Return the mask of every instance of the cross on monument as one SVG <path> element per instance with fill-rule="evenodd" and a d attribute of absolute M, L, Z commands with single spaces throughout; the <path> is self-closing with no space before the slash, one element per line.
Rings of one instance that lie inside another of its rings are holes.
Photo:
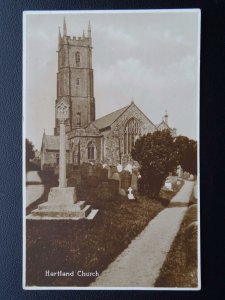
<path fill-rule="evenodd" d="M 69 119 L 69 108 L 67 104 L 68 103 L 62 102 L 58 105 L 57 110 L 57 118 L 59 119 L 60 125 L 60 145 L 59 164 L 59 187 L 63 188 L 67 186 L 66 179 L 66 141 L 65 126 L 65 122 L 68 117 Z"/>

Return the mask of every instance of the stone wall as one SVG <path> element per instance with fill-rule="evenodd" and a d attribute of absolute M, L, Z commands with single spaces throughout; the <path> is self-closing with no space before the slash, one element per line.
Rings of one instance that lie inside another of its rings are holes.
<path fill-rule="evenodd" d="M 132 104 L 111 126 L 111 130 L 103 131 L 104 139 L 104 162 L 110 165 L 115 165 L 120 163 L 120 156 L 123 157 L 124 151 L 124 130 L 127 123 L 131 118 L 136 118 L 142 125 L 142 134 L 146 134 L 150 132 L 155 132 L 155 125 L 139 110 L 135 104 Z"/>
<path fill-rule="evenodd" d="M 44 164 L 48 164 L 52 165 L 52 166 L 57 164 L 57 155 L 59 158 L 59 151 L 45 151 L 41 153 L 41 168 L 42 168 Z M 70 163 L 70 152 L 68 151 L 66 151 L 66 163 Z"/>

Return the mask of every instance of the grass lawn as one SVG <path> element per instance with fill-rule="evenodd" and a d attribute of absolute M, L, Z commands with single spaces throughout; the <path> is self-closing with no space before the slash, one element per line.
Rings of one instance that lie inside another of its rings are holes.
<path fill-rule="evenodd" d="M 197 237 L 192 239 L 191 244 L 191 248 L 189 248 L 187 242 L 185 234 L 186 227 L 191 223 L 197 219 L 197 210 L 196 209 L 187 212 L 182 223 L 178 233 L 175 239 L 164 263 L 159 276 L 155 283 L 155 287 L 197 287 L 197 254 L 198 250 L 197 245 Z"/>
<path fill-rule="evenodd" d="M 92 277 L 78 277 L 75 273 L 79 270 L 86 272 L 98 271 L 100 274 L 128 245 L 164 207 L 157 201 L 141 195 L 136 201 L 129 201 L 124 197 L 118 195 L 113 201 L 99 201 L 95 195 L 94 189 L 86 189 L 78 190 L 78 201 L 80 196 L 86 199 L 86 204 L 91 204 L 92 208 L 100 209 L 94 220 L 81 220 L 77 221 L 57 220 L 45 220 L 41 221 L 27 220 L 26 223 L 26 286 L 87 286 L 96 278 Z M 75 277 L 45 277 L 45 270 L 49 270 L 53 272 L 60 271 L 69 272 L 74 271 Z M 38 200 L 39 204 L 46 201 L 50 186 L 46 186 L 43 196 Z M 37 202 L 32 204 L 27 210 L 27 214 L 36 207 Z"/>

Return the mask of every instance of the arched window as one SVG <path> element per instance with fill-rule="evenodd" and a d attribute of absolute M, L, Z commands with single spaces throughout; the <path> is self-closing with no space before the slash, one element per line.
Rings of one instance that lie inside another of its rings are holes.
<path fill-rule="evenodd" d="M 80 64 L 80 52 L 76 52 L 75 54 L 75 58 L 76 64 L 78 67 Z"/>
<path fill-rule="evenodd" d="M 131 118 L 127 123 L 124 130 L 124 154 L 130 154 L 131 151 L 136 141 L 141 135 L 141 125 L 139 121 L 134 118 Z"/>
<path fill-rule="evenodd" d="M 88 145 L 88 160 L 94 160 L 95 158 L 95 146 L 93 142 L 90 142 Z"/>
<path fill-rule="evenodd" d="M 81 125 L 81 114 L 79 111 L 76 115 L 76 125 L 79 126 Z"/>
<path fill-rule="evenodd" d="M 76 85 L 79 85 L 80 83 L 80 81 L 78 77 L 76 80 Z"/>

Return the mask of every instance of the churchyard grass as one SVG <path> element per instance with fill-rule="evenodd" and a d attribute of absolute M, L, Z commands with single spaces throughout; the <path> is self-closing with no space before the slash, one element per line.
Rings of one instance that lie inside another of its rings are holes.
<path fill-rule="evenodd" d="M 88 286 L 96 277 L 80 277 L 76 275 L 77 271 L 92 272 L 96 271 L 100 274 L 128 245 L 164 207 L 163 207 L 159 201 L 144 196 L 140 196 L 134 201 L 130 201 L 125 197 L 118 195 L 111 201 L 104 201 L 97 198 L 94 188 L 81 187 L 77 192 L 78 200 L 84 200 L 94 208 L 100 210 L 92 221 L 83 219 L 78 221 L 64 220 L 35 220 L 27 220 L 26 235 L 26 286 Z M 75 276 L 71 277 L 46 277 L 45 272 L 47 269 L 53 272 L 60 271 L 69 272 L 74 271 Z M 38 204 L 46 201 L 51 183 L 46 186 L 42 196 L 32 207 L 28 207 L 27 214 Z"/>
<path fill-rule="evenodd" d="M 176 237 L 172 245 L 165 261 L 162 267 L 158 278 L 155 283 L 155 287 L 195 287 L 198 285 L 197 280 L 197 258 L 196 256 L 198 252 L 197 249 L 197 236 L 193 237 L 191 245 L 187 243 L 187 235 L 186 230 L 189 224 L 193 223 L 193 220 L 197 220 L 197 210 L 196 208 L 193 215 L 193 211 L 188 210 L 186 214 Z M 194 256 L 190 257 L 189 253 L 193 253 L 192 249 L 194 249 Z"/>

